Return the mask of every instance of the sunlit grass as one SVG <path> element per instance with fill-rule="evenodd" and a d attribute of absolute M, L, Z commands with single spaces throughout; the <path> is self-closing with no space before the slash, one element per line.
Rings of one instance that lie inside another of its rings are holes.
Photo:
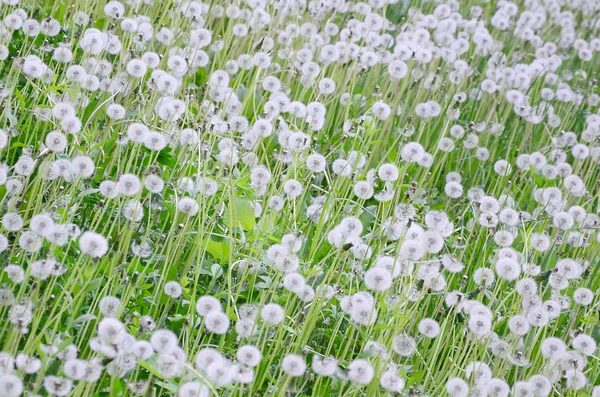
<path fill-rule="evenodd" d="M 595 344 L 600 341 L 599 299 L 600 122 L 597 84 L 600 46 L 597 2 L 449 2 L 413 1 L 359 3 L 335 1 L 172 2 L 4 1 L 0 10 L 0 210 L 2 216 L 0 302 L 0 397 L 45 395 L 94 396 L 384 396 L 600 396 L 600 361 Z"/>

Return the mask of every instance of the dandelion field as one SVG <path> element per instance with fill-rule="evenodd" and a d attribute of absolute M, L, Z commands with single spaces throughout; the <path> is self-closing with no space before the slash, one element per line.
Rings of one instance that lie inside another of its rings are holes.
<path fill-rule="evenodd" d="M 206 1 L 157 0 L 97 1 L 1 0 L 0 22 L 0 397 L 35 396 L 304 396 L 600 397 L 600 100 L 600 0 L 455 1 L 401 0 L 266 0 Z"/>

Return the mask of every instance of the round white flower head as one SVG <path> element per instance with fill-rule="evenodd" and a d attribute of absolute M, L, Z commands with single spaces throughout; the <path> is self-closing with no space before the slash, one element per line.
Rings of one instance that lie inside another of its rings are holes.
<path fill-rule="evenodd" d="M 373 378 L 375 373 L 374 369 L 370 363 L 366 360 L 362 359 L 354 359 L 348 366 L 346 370 L 348 378 L 353 381 L 359 384 L 366 384 L 370 383 Z"/>
<path fill-rule="evenodd" d="M 119 298 L 112 296 L 105 296 L 100 300 L 99 305 L 100 312 L 107 317 L 116 317 L 118 312 L 120 308 L 121 302 Z"/>
<path fill-rule="evenodd" d="M 596 351 L 597 345 L 595 340 L 591 336 L 584 334 L 579 334 L 573 339 L 571 344 L 575 350 L 586 356 L 592 355 Z"/>
<path fill-rule="evenodd" d="M 177 337 L 172 331 L 164 329 L 160 329 L 155 331 L 152 335 L 150 339 L 150 343 L 155 351 L 161 353 L 168 353 L 174 350 L 177 346 Z"/>
<path fill-rule="evenodd" d="M 205 326 L 208 331 L 219 335 L 224 334 L 228 331 L 230 324 L 229 319 L 226 314 L 220 311 L 210 311 L 204 318 L 204 322 Z"/>
<path fill-rule="evenodd" d="M 405 357 L 409 357 L 413 355 L 416 351 L 416 341 L 410 336 L 406 334 L 400 334 L 393 338 L 392 348 L 395 352 L 401 356 Z"/>
<path fill-rule="evenodd" d="M 197 313 L 201 316 L 205 316 L 211 312 L 216 311 L 222 311 L 222 306 L 219 300 L 212 296 L 201 296 L 197 301 L 196 305 L 196 309 Z"/>
<path fill-rule="evenodd" d="M 288 354 L 284 356 L 281 365 L 283 372 L 290 376 L 294 377 L 298 377 L 303 375 L 307 368 L 304 357 L 297 354 Z"/>
<path fill-rule="evenodd" d="M 592 291 L 590 289 L 583 287 L 581 287 L 574 291 L 573 296 L 573 300 L 578 304 L 584 306 L 586 306 L 592 303 L 594 295 Z"/>
<path fill-rule="evenodd" d="M 179 397 L 209 397 L 210 391 L 207 386 L 203 385 L 199 382 L 187 382 L 182 385 L 179 389 L 178 393 Z"/>
<path fill-rule="evenodd" d="M 497 378 L 493 378 L 487 382 L 487 390 L 488 396 L 495 396 L 502 397 L 500 396 L 508 397 L 510 392 L 510 388 L 508 384 L 504 380 Z"/>
<path fill-rule="evenodd" d="M 529 330 L 529 322 L 525 316 L 519 315 L 514 315 L 509 319 L 508 324 L 509 329 L 515 334 L 521 336 L 525 335 Z"/>
<path fill-rule="evenodd" d="M 557 360 L 566 352 L 566 345 L 561 339 L 554 337 L 548 337 L 542 341 L 540 346 L 541 348 L 541 352 L 544 357 L 548 359 Z"/>
<path fill-rule="evenodd" d="M 304 289 L 306 282 L 303 276 L 297 273 L 291 272 L 293 273 L 287 273 L 284 278 L 283 282 L 284 288 L 288 290 L 296 293 L 300 293 Z"/>
<path fill-rule="evenodd" d="M 45 376 L 43 381 L 45 390 L 49 393 L 53 395 L 60 396 L 65 396 L 69 394 L 72 390 L 73 382 L 71 379 L 55 376 Z"/>
<path fill-rule="evenodd" d="M 7 397 L 17 397 L 22 395 L 23 389 L 23 383 L 20 377 L 16 375 L 8 373 L 0 375 L 0 395 Z"/>
<path fill-rule="evenodd" d="M 486 363 L 479 361 L 475 361 L 468 364 L 465 369 L 467 379 L 473 379 L 474 383 L 479 384 L 484 383 L 488 381 L 492 378 L 492 372 L 490 368 Z"/>
<path fill-rule="evenodd" d="M 540 396 L 548 396 L 552 390 L 552 384 L 547 376 L 541 375 L 534 375 L 529 378 L 528 382 L 531 384 L 534 394 Z"/>
<path fill-rule="evenodd" d="M 177 201 L 177 209 L 182 213 L 188 216 L 193 216 L 197 214 L 199 210 L 199 206 L 198 202 L 194 199 L 189 197 L 183 197 Z"/>
<path fill-rule="evenodd" d="M 257 366 L 260 362 L 262 356 L 259 349 L 254 346 L 250 345 L 244 345 L 239 348 L 236 354 L 237 360 L 242 364 L 251 367 Z"/>
<path fill-rule="evenodd" d="M 79 247 L 83 253 L 94 258 L 99 258 L 105 255 L 108 251 L 108 242 L 105 237 L 95 232 L 91 231 L 87 231 L 83 233 L 79 239 Z"/>
<path fill-rule="evenodd" d="M 370 289 L 378 292 L 382 292 L 387 290 L 391 287 L 392 283 L 392 276 L 388 270 L 384 268 L 380 267 L 373 267 L 365 273 L 365 285 Z"/>
<path fill-rule="evenodd" d="M 195 363 L 198 368 L 204 371 L 212 364 L 218 362 L 216 363 L 221 363 L 225 361 L 225 358 L 215 349 L 210 347 L 206 347 L 199 350 L 196 355 L 195 359 Z"/>
<path fill-rule="evenodd" d="M 122 174 L 117 183 L 117 189 L 120 194 L 127 196 L 135 196 L 141 189 L 141 181 L 136 175 L 132 174 Z"/>
<path fill-rule="evenodd" d="M 261 317 L 264 322 L 270 325 L 277 325 L 283 321 L 285 317 L 285 313 L 283 309 L 280 305 L 273 303 L 267 304 L 262 308 L 261 313 Z"/>
<path fill-rule="evenodd" d="M 170 297 L 175 299 L 179 298 L 182 294 L 183 293 L 183 289 L 180 284 L 176 281 L 170 281 L 164 284 L 164 291 L 166 295 Z"/>
<path fill-rule="evenodd" d="M 420 334 L 427 338 L 435 338 L 439 335 L 440 331 L 440 327 L 437 321 L 433 319 L 429 318 L 424 318 L 426 319 L 421 320 L 418 325 L 418 329 Z"/>
<path fill-rule="evenodd" d="M 469 390 L 468 384 L 463 379 L 454 377 L 456 378 L 451 378 L 447 381 L 446 386 L 446 390 L 451 397 L 467 397 Z"/>

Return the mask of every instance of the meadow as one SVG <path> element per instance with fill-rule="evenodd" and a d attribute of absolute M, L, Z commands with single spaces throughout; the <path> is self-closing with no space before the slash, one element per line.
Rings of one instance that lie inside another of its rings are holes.
<path fill-rule="evenodd" d="M 37 396 L 112 397 L 128 396 L 431 397 L 600 397 L 600 88 L 600 0 L 371 0 L 364 2 L 341 0 L 125 0 L 0 0 L 0 397 Z"/>

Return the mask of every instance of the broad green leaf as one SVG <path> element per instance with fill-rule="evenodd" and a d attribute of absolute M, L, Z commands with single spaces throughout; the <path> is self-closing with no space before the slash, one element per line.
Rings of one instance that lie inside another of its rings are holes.
<path fill-rule="evenodd" d="M 236 198 L 233 203 L 228 204 L 223 216 L 227 226 L 231 228 L 241 227 L 243 230 L 252 232 L 256 224 L 256 220 L 254 214 L 254 209 L 248 201 L 242 200 Z"/>
<path fill-rule="evenodd" d="M 220 241 L 216 241 L 210 238 L 205 244 L 206 250 L 208 252 L 216 259 L 223 261 L 227 260 L 229 256 L 230 250 L 229 246 L 225 240 Z"/>

